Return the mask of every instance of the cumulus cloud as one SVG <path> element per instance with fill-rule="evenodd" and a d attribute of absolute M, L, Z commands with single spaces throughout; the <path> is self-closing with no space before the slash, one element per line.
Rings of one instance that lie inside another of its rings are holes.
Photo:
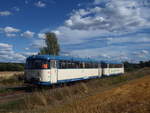
<path fill-rule="evenodd" d="M 72 29 L 68 27 L 64 26 L 61 27 L 59 27 L 56 31 L 58 32 L 59 30 L 59 35 L 56 36 L 58 36 L 61 43 L 64 44 L 78 44 L 84 42 L 89 38 L 98 37 L 96 36 L 104 35 L 105 33 L 107 34 L 108 32 L 104 30 L 98 31 L 100 30 L 84 30 Z"/>
<path fill-rule="evenodd" d="M 27 47 L 25 48 L 23 49 L 25 50 L 29 50 L 29 48 Z"/>
<path fill-rule="evenodd" d="M 0 11 L 0 16 L 8 16 L 12 14 L 10 11 Z"/>
<path fill-rule="evenodd" d="M 8 33 L 6 33 L 6 36 L 9 37 L 16 37 L 16 34 Z"/>
<path fill-rule="evenodd" d="M 101 60 L 109 60 L 113 61 L 111 60 L 118 61 L 124 61 L 137 62 L 141 60 L 149 60 L 150 55 L 148 50 L 144 50 L 149 48 L 148 45 L 144 44 L 140 44 L 138 48 L 137 47 L 137 45 L 127 46 L 129 45 L 112 45 L 100 48 L 93 48 L 81 49 L 73 50 L 69 53 L 73 56 L 86 57 L 95 58 Z M 139 47 L 140 49 L 139 51 L 138 49 Z"/>
<path fill-rule="evenodd" d="M 28 30 L 21 34 L 22 37 L 31 38 L 33 37 L 35 33 Z"/>
<path fill-rule="evenodd" d="M 134 55 L 137 57 L 143 58 L 148 56 L 147 55 L 149 56 L 149 51 L 145 50 L 140 50 L 142 51 L 137 51 L 133 52 L 133 56 Z"/>
<path fill-rule="evenodd" d="M 133 44 L 144 43 L 150 43 L 150 39 L 149 34 L 135 34 L 133 38 L 133 36 L 124 36 L 120 37 L 122 36 L 118 37 L 112 37 L 106 38 L 107 42 L 108 45 L 115 44 L 124 44 L 133 43 L 131 44 L 135 43 Z"/>
<path fill-rule="evenodd" d="M 43 1 L 39 1 L 35 3 L 35 7 L 36 6 L 41 8 L 46 7 L 46 3 L 42 2 Z"/>
<path fill-rule="evenodd" d="M 148 15 L 150 12 L 150 6 L 148 0 L 94 0 L 93 4 L 94 5 L 87 8 L 75 10 L 72 11 L 69 18 L 65 20 L 64 25 L 60 26 L 54 30 L 52 31 L 58 32 L 57 36 L 61 44 L 61 46 L 67 50 L 72 51 L 71 54 L 76 55 L 90 56 L 88 55 L 92 53 L 92 56 L 99 56 L 99 58 L 106 58 L 127 60 L 131 61 L 135 59 L 136 55 L 132 53 L 134 52 L 132 51 L 139 51 L 139 48 L 143 50 L 148 49 L 149 49 L 148 43 L 150 42 L 149 32 L 150 30 L 150 15 Z M 143 31 L 147 31 L 148 32 L 143 32 Z M 140 58 L 136 59 L 140 60 Z"/>
<path fill-rule="evenodd" d="M 11 50 L 12 46 L 12 45 L 4 43 L 0 43 L 0 49 L 3 50 L 1 49 L 7 50 Z"/>
<path fill-rule="evenodd" d="M 142 13 L 143 11 L 144 13 L 144 8 L 141 7 L 140 3 L 136 0 L 131 1 L 131 0 L 113 0 L 103 3 L 103 6 L 99 5 L 95 6 L 94 8 L 80 9 L 72 13 L 71 16 L 65 23 L 66 26 L 72 29 L 81 29 L 79 30 L 88 29 L 100 29 L 98 30 L 104 29 L 110 32 L 119 31 L 119 32 L 121 31 L 135 29 L 138 27 L 150 25 L 150 22 L 146 19 Z M 102 2 L 100 1 L 99 1 L 100 3 Z"/>
<path fill-rule="evenodd" d="M 34 40 L 30 46 L 30 48 L 37 49 L 41 48 L 46 46 L 45 41 L 41 39 L 42 40 Z"/>
<path fill-rule="evenodd" d="M 38 36 L 38 38 L 43 39 L 47 38 L 46 37 L 44 33 L 39 33 Z"/>
<path fill-rule="evenodd" d="M 20 30 L 16 28 L 9 26 L 7 26 L 3 29 L 5 33 L 10 33 L 19 32 Z"/>
<path fill-rule="evenodd" d="M 5 43 L 0 43 L 0 62 L 4 62 L 2 61 L 9 62 L 24 62 L 26 57 L 23 55 L 19 53 L 14 52 L 13 49 L 13 45 L 12 45 Z"/>
<path fill-rule="evenodd" d="M 150 7 L 145 11 L 144 4 L 143 4 L 138 0 L 132 0 L 134 1 L 126 0 L 105 0 L 107 1 L 101 0 L 94 0 L 99 4 L 91 8 L 80 9 L 72 12 L 70 17 L 66 20 L 64 25 L 59 27 L 55 30 L 53 30 L 59 34 L 56 35 L 60 38 L 59 39 L 66 43 L 80 43 L 85 40 L 89 38 L 93 39 L 95 37 L 99 37 L 103 35 L 111 35 L 115 34 L 115 35 L 128 33 L 133 32 L 141 28 L 150 26 L 150 21 L 148 21 L 148 18 L 150 18 L 147 14 L 149 14 L 147 11 L 150 11 Z M 65 39 L 69 41 L 66 42 Z M 72 35 L 72 34 L 76 34 L 77 35 Z M 98 5 L 101 4 L 103 5 Z"/>
<path fill-rule="evenodd" d="M 25 56 L 27 57 L 30 56 L 35 55 L 38 53 L 36 52 L 25 52 L 21 54 Z"/>
<path fill-rule="evenodd" d="M 20 33 L 20 29 L 15 28 L 10 26 L 7 26 L 3 28 L 0 28 L 0 32 L 3 33 L 8 37 L 15 37 L 16 36 L 19 31 Z"/>

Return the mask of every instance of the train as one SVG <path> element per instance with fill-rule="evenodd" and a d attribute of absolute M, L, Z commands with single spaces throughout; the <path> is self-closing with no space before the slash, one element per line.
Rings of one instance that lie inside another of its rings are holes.
<path fill-rule="evenodd" d="M 34 56 L 30 56 L 26 59 L 25 70 L 25 81 L 28 83 L 40 85 L 48 85 L 59 84 L 69 82 L 78 81 L 96 78 L 100 78 L 104 76 L 122 75 L 124 72 L 124 67 L 123 63 L 119 62 L 102 61 L 89 58 L 82 58 L 66 56 L 62 56 L 42 55 L 32 55 Z"/>

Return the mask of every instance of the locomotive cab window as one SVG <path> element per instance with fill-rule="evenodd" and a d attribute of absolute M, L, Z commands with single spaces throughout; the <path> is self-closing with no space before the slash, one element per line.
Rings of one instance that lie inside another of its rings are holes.
<path fill-rule="evenodd" d="M 28 60 L 26 63 L 25 68 L 28 69 L 49 69 L 50 67 L 50 62 L 47 60 L 35 59 L 31 59 L 33 60 Z"/>

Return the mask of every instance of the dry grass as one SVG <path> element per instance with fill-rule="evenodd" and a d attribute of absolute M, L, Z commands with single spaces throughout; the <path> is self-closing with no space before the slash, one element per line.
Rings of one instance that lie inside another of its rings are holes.
<path fill-rule="evenodd" d="M 120 87 L 111 89 L 111 90 L 100 93 L 96 95 L 85 98 L 84 98 L 81 100 L 75 100 L 73 103 L 65 105 L 63 107 L 52 109 L 48 112 L 46 113 L 150 113 L 150 76 L 149 76 L 144 77 L 144 78 L 132 81 L 127 84 Z"/>
<path fill-rule="evenodd" d="M 52 107 L 57 106 L 61 104 L 68 103 L 75 99 L 76 98 L 82 97 L 86 95 L 84 94 L 87 93 L 88 89 L 86 85 L 83 83 L 79 83 L 79 84 L 72 86 L 66 86 L 62 88 L 60 88 L 62 87 L 49 90 L 45 90 L 43 89 L 40 91 L 36 91 L 31 94 L 33 95 L 29 95 L 25 97 L 24 102 L 25 106 L 29 109 L 35 109 L 42 106 L 43 107 L 47 106 Z"/>
<path fill-rule="evenodd" d="M 6 86 L 19 85 L 23 84 L 23 81 L 22 83 L 21 78 L 23 78 L 24 73 L 22 72 L 0 72 L 0 86 Z"/>
<path fill-rule="evenodd" d="M 14 76 L 14 75 L 23 74 L 23 72 L 11 71 L 3 71 L 5 72 L 0 72 L 0 77 L 7 78 Z"/>
<path fill-rule="evenodd" d="M 81 113 L 131 113 L 135 112 L 140 113 L 148 113 L 148 106 L 150 106 L 150 101 L 148 100 L 150 93 L 150 92 L 146 91 L 149 90 L 150 86 L 149 81 L 150 83 L 150 77 L 148 76 L 146 77 L 143 76 L 150 75 L 150 68 L 145 68 L 134 72 L 124 74 L 126 75 L 120 76 L 116 76 L 98 79 L 88 80 L 90 81 L 75 83 L 77 84 L 51 89 L 39 89 L 31 94 L 24 97 L 24 99 L 20 101 L 19 108 L 18 106 L 18 102 L 13 103 L 13 107 L 10 108 L 12 109 L 7 109 L 7 104 L 4 109 L 4 107 L 3 106 L 3 111 L 8 112 L 10 111 L 15 113 L 17 112 L 26 113 L 30 112 L 31 113 Z M 127 82 L 134 79 L 137 79 L 129 83 Z M 142 99 L 138 101 L 138 97 L 142 97 Z M 142 79 L 138 79 L 136 78 L 143 77 L 145 78 Z M 126 83 L 128 83 L 129 84 L 122 86 L 120 86 Z M 145 95 L 142 93 L 144 92 L 148 93 Z"/>

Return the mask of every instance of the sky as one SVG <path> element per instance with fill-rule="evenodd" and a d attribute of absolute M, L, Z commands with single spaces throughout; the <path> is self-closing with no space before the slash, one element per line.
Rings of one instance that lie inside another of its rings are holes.
<path fill-rule="evenodd" d="M 44 41 L 45 37 L 44 33 L 49 32 L 54 32 L 58 39 L 61 49 L 60 55 L 63 55 L 87 58 L 92 58 L 102 60 L 106 60 L 125 61 L 134 62 L 145 61 L 150 60 L 150 0 L 0 0 L 0 62 L 25 62 L 26 57 L 37 54 L 40 48 L 44 47 L 45 45 Z"/>

